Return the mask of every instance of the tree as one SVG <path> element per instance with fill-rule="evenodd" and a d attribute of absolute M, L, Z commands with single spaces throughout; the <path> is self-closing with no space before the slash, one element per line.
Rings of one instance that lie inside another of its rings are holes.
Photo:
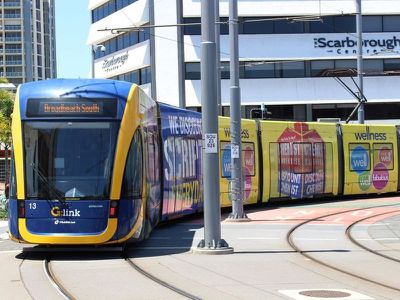
<path fill-rule="evenodd" d="M 0 143 L 3 144 L 5 152 L 5 177 L 7 182 L 8 158 L 8 151 L 11 147 L 12 143 L 11 130 L 11 117 L 13 109 L 14 101 L 14 95 L 12 92 L 5 90 L 0 90 Z M 0 78 L 0 83 L 8 83 L 8 80 L 5 78 Z"/>

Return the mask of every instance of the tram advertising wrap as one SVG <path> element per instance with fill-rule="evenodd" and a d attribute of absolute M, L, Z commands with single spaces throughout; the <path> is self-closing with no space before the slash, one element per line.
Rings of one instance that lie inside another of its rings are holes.
<path fill-rule="evenodd" d="M 258 152 L 257 131 L 256 122 L 253 120 L 242 120 L 241 124 L 242 154 L 243 187 L 243 194 L 244 204 L 257 203 L 259 195 L 259 177 Z M 226 207 L 231 205 L 230 193 L 231 167 L 231 129 L 230 119 L 225 117 L 219 117 L 220 159 L 220 180 L 221 206 Z"/>
<path fill-rule="evenodd" d="M 348 195 L 353 194 L 381 193 L 394 192 L 397 190 L 398 169 L 397 164 L 398 151 L 397 146 L 397 137 L 396 128 L 393 126 L 376 125 L 372 126 L 358 125 L 342 125 L 343 139 L 344 165 L 344 176 L 345 180 L 344 189 L 344 194 Z"/>
<path fill-rule="evenodd" d="M 338 177 L 333 175 L 338 173 L 337 133 L 335 124 L 311 123 L 277 122 L 260 122 L 261 133 L 263 152 L 263 184 L 264 188 L 263 193 L 263 199 L 276 198 L 308 198 L 316 195 L 329 194 L 336 195 L 338 192 Z"/>
<path fill-rule="evenodd" d="M 202 174 L 201 170 L 202 166 L 202 131 L 201 114 L 178 109 L 164 104 L 159 105 L 160 112 L 162 133 L 161 133 L 163 153 L 163 169 L 164 187 L 162 220 L 175 218 L 185 214 L 193 213 L 202 207 Z"/>

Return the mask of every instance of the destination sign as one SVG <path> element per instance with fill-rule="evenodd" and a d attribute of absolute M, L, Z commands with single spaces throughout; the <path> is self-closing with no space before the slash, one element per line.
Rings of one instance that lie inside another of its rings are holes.
<path fill-rule="evenodd" d="M 69 99 L 29 99 L 27 103 L 26 113 L 27 117 L 112 117 L 112 118 L 116 116 L 117 108 L 117 99 L 81 99 L 71 98 Z"/>

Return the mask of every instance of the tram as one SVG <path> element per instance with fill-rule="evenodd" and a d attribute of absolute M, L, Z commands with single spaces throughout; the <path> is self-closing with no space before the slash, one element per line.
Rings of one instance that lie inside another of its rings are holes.
<path fill-rule="evenodd" d="M 14 106 L 12 126 L 13 147 L 9 197 L 9 231 L 11 239 L 18 242 L 52 245 L 91 245 L 122 243 L 146 238 L 157 224 L 203 210 L 202 159 L 203 147 L 201 114 L 154 101 L 135 84 L 107 79 L 54 79 L 19 85 Z M 350 125 L 304 122 L 289 122 L 242 120 L 242 144 L 244 204 L 263 203 L 275 199 L 294 199 L 361 194 L 379 194 L 399 191 L 398 127 L 387 125 Z M 230 118 L 219 117 L 220 189 L 221 207 L 230 207 Z"/>

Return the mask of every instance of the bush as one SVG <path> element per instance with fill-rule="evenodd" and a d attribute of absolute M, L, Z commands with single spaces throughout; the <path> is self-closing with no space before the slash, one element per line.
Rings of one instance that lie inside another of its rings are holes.
<path fill-rule="evenodd" d="M 5 196 L 4 194 L 2 195 L 0 195 L 0 219 L 2 219 L 7 218 L 8 204 L 8 200 Z"/>

